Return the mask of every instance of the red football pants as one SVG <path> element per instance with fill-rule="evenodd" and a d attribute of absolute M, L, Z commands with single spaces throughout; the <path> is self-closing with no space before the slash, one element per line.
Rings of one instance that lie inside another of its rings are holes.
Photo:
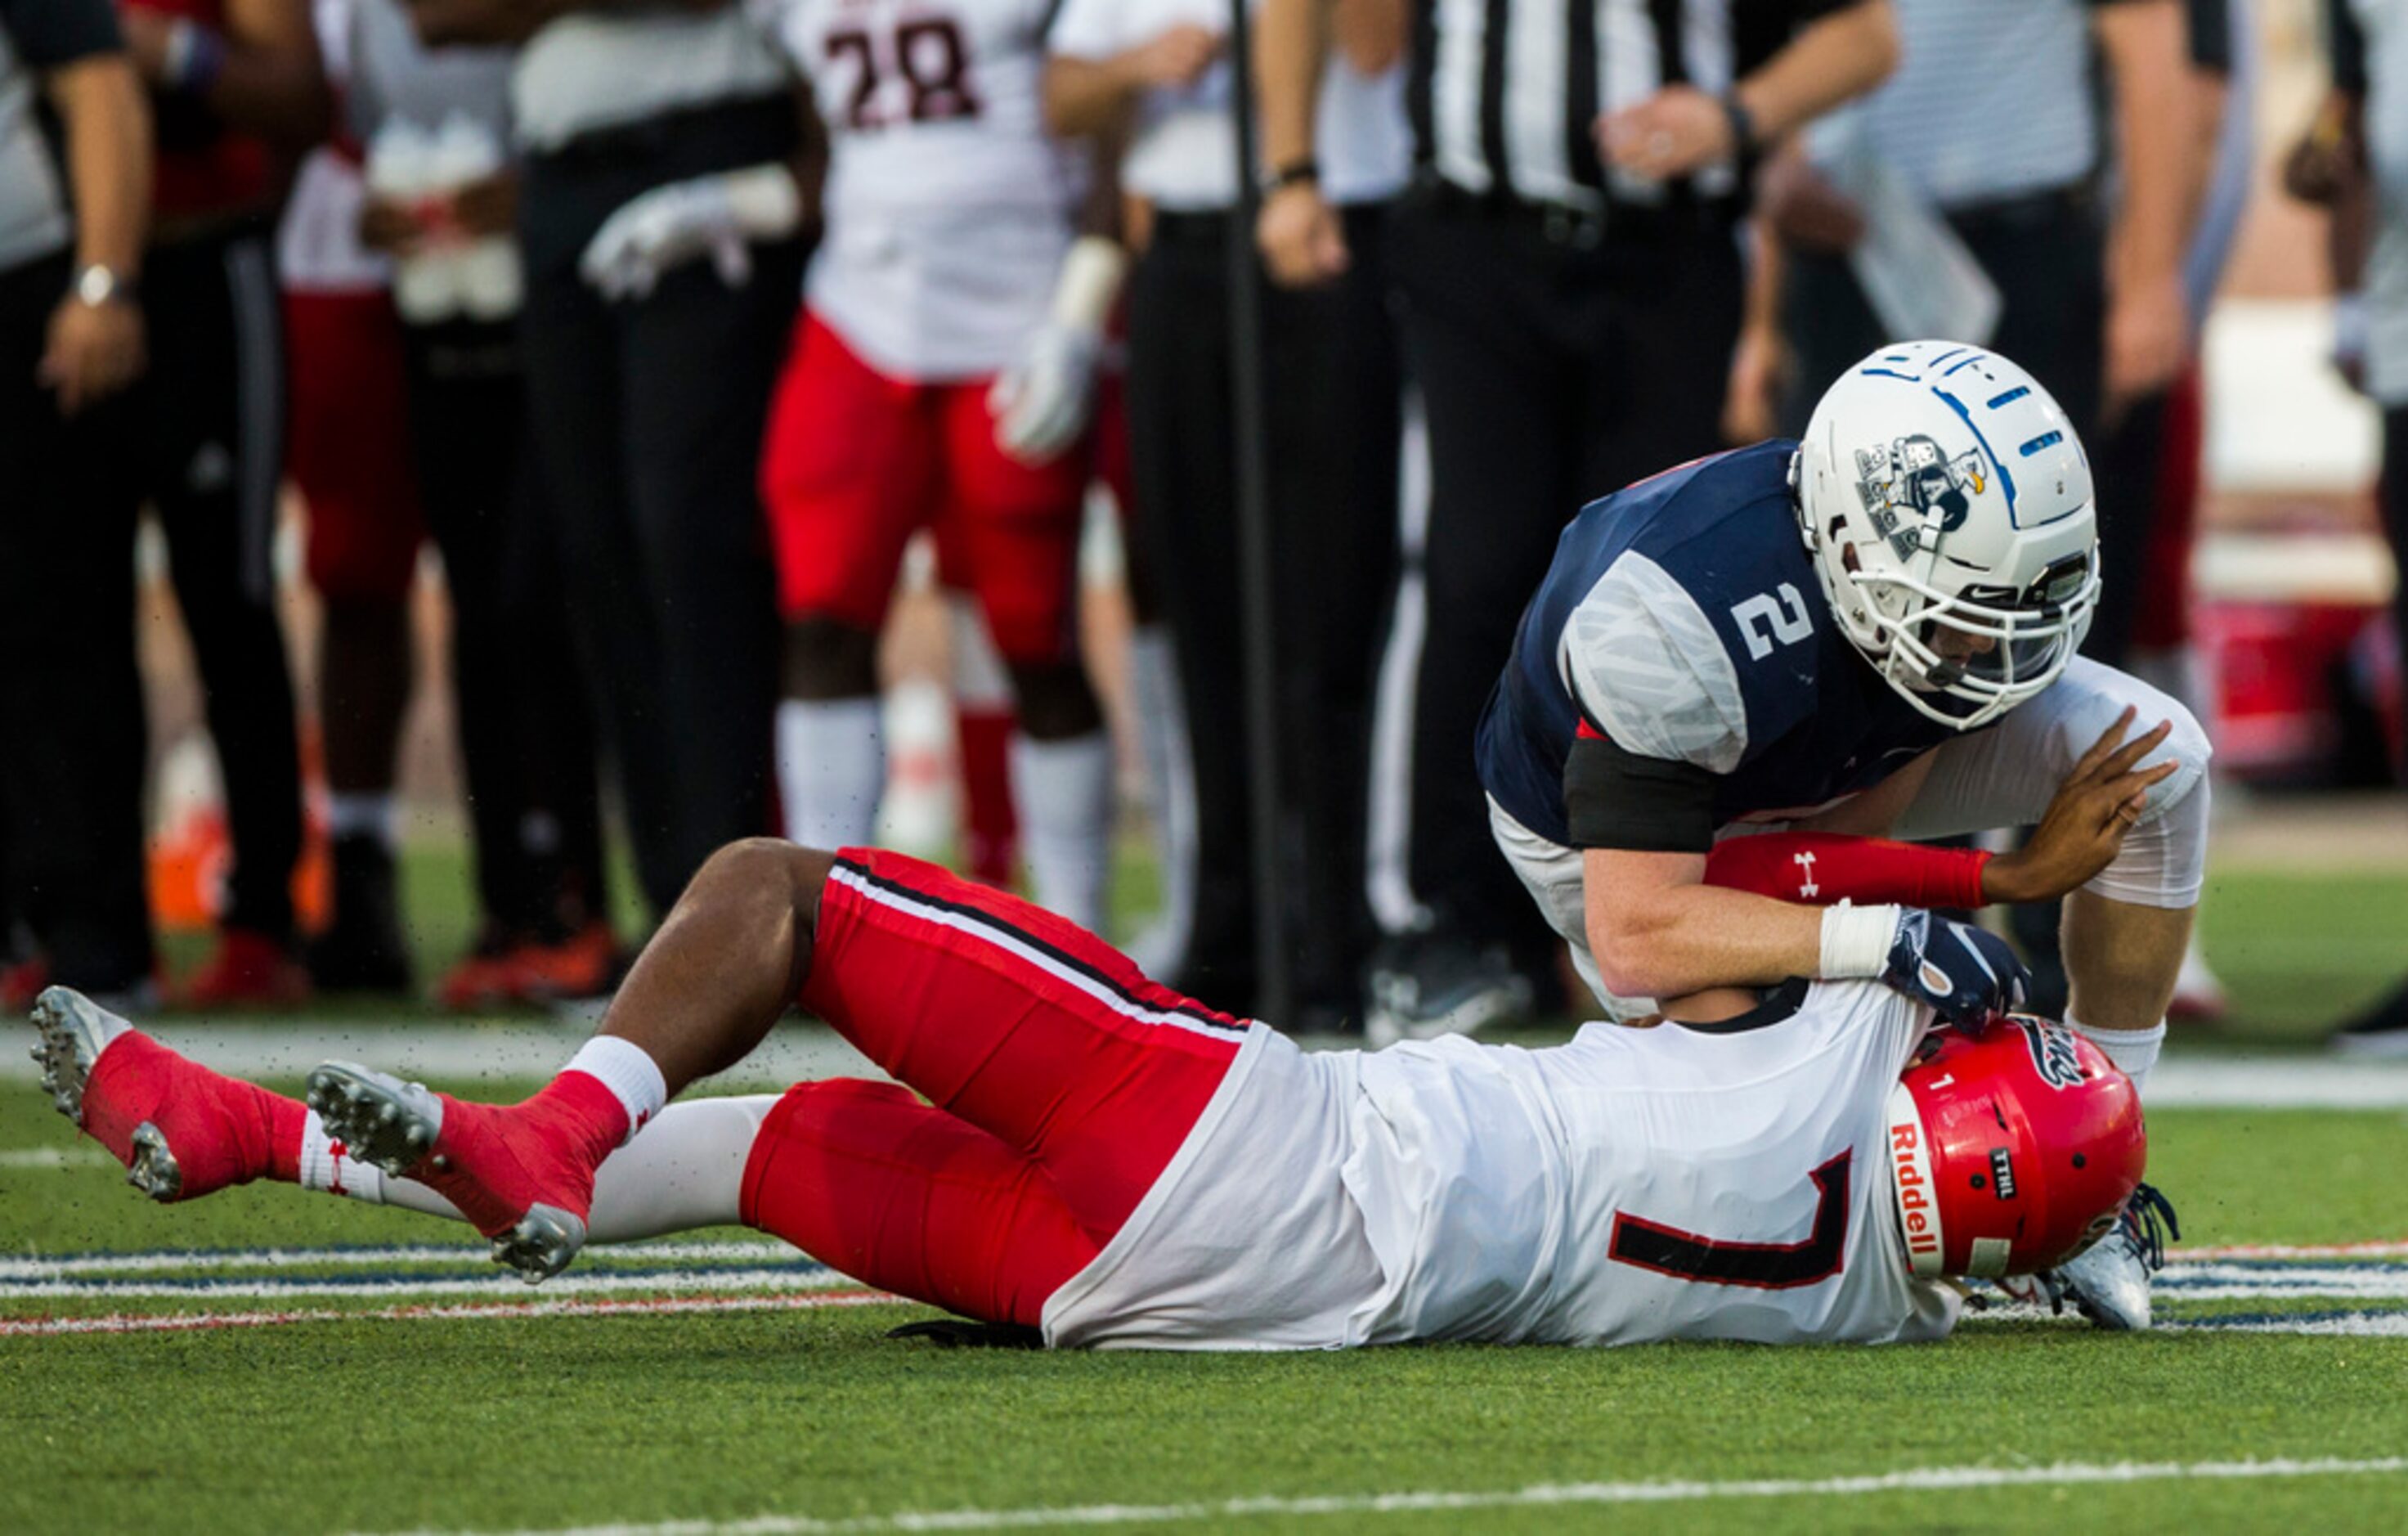
<path fill-rule="evenodd" d="M 792 1088 L 766 1120 L 743 1176 L 742 1218 L 866 1283 L 981 1320 L 1038 1325 L 1046 1298 L 1102 1251 L 1169 1163 L 1217 1090 L 1250 1026 L 1148 981 L 1128 959 L 1082 928 L 1016 898 L 898 854 L 855 849 L 842 853 L 823 891 L 802 1001 L 908 1088 L 845 1079 Z"/>

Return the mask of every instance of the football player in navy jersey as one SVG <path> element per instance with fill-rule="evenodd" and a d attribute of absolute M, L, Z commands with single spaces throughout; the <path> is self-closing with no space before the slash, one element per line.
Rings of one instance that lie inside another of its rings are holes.
<path fill-rule="evenodd" d="M 2017 1004 L 2025 977 L 2002 940 L 1907 906 L 1813 908 L 1700 884 L 1706 854 L 1719 839 L 1770 825 L 1926 839 L 2031 824 L 2086 749 L 2138 724 L 2151 784 L 2120 812 L 2132 825 L 2119 855 L 2065 903 L 2064 945 L 2072 991 L 2067 1021 L 2145 1085 L 2201 885 L 2208 805 L 2206 738 L 2182 705 L 2130 677 L 2075 655 L 2100 587 L 2091 468 L 2065 413 L 2022 367 L 1981 348 L 1922 341 L 1883 349 L 1851 369 L 1824 395 L 1802 441 L 1775 440 L 1687 464 L 1590 504 L 1568 525 L 1480 725 L 1476 754 L 1498 842 L 1611 1011 L 1711 984 L 1763 984 L 1788 974 L 1883 979 L 1955 1018 Z M 2085 1311 L 2108 1327 L 2146 1326 L 2147 1275 L 2137 1233 L 2119 1229 L 2065 1272 Z M 1986 867 L 1983 893 L 1991 901 L 2025 898 L 2015 859 Z"/>

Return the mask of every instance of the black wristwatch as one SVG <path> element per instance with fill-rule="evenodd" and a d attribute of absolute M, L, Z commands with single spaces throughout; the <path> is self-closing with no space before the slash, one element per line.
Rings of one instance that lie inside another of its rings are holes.
<path fill-rule="evenodd" d="M 1758 148 L 1755 116 L 1740 98 L 1736 91 L 1724 93 L 1718 99 L 1728 122 L 1733 138 L 1735 157 L 1743 159 L 1754 154 Z"/>
<path fill-rule="evenodd" d="M 1319 185 L 1321 172 L 1317 160 L 1307 158 L 1292 162 L 1275 169 L 1266 180 L 1264 190 L 1267 194 L 1299 185 Z"/>

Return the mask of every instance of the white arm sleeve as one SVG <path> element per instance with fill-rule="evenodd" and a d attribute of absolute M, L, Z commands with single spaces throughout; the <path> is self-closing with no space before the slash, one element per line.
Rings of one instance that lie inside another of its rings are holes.
<path fill-rule="evenodd" d="M 1566 625 L 1557 657 L 1558 672 L 1579 704 L 1620 748 L 1639 755 L 1690 763 L 1719 775 L 1737 768 L 1748 745 L 1745 709 L 1735 668 L 1719 637 L 1690 594 L 1651 559 L 1627 552 L 1619 556 L 1579 604 Z"/>

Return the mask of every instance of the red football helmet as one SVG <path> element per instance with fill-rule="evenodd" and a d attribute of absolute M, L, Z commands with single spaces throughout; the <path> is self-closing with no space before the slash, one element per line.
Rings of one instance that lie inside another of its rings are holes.
<path fill-rule="evenodd" d="M 2043 1271 L 2082 1250 L 2105 1232 L 2143 1178 L 2146 1136 L 2137 1091 L 2096 1046 L 2057 1023 L 2014 1014 L 1993 1022 L 1978 1036 L 1952 1030 L 1934 1033 L 1922 1058 L 1906 1069 L 1889 1099 L 1889 1143 L 1897 1210 L 1914 1273 L 1919 1276 L 2002 1276 Z"/>

